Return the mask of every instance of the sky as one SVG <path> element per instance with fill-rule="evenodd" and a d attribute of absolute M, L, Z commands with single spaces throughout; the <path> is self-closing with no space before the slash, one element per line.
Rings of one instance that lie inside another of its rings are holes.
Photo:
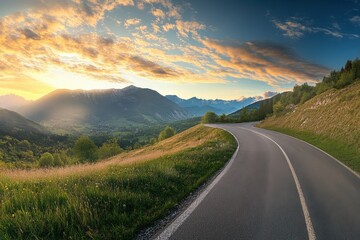
<path fill-rule="evenodd" d="M 263 96 L 270 92 L 280 92 L 292 89 L 293 85 L 306 83 L 313 84 L 320 80 L 332 70 L 341 68 L 348 59 L 354 59 L 360 56 L 360 0 L 322 1 L 297 1 L 277 0 L 271 1 L 249 0 L 228 0 L 216 1 L 206 0 L 51 0 L 0 0 L 0 95 L 9 94 L 16 94 L 29 99 L 36 99 L 56 89 L 92 89 L 121 88 L 131 85 L 154 89 L 164 95 L 173 94 L 183 98 L 197 97 L 209 99 L 239 99 L 252 96 Z"/>

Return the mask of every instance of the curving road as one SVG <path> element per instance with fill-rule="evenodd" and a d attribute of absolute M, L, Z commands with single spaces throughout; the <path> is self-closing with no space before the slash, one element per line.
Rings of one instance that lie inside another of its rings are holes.
<path fill-rule="evenodd" d="M 300 140 L 276 132 L 255 128 L 250 124 L 223 124 L 210 126 L 224 129 L 233 134 L 239 143 L 238 150 L 225 168 L 219 175 L 182 214 L 160 232 L 156 239 L 202 239 L 206 240 L 217 239 L 285 239 L 315 239 L 326 240 L 337 239 L 356 240 L 360 239 L 360 180 L 359 176 L 322 151 Z"/>

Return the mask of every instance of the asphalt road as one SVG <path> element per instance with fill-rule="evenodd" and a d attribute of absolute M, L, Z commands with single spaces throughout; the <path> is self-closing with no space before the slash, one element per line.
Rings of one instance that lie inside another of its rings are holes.
<path fill-rule="evenodd" d="M 185 211 L 171 223 L 158 235 L 156 239 L 202 239 L 206 240 L 217 239 L 287 239 L 320 239 L 329 240 L 333 239 L 360 240 L 360 178 L 331 157 L 311 145 L 286 135 L 262 129 L 255 128 L 248 124 L 222 124 L 211 126 L 225 129 L 234 135 L 238 141 L 239 149 L 223 171 Z"/>

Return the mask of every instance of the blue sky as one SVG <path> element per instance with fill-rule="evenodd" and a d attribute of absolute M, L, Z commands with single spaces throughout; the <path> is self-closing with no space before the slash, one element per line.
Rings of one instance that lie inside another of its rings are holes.
<path fill-rule="evenodd" d="M 206 98 L 238 99 L 244 96 L 258 96 L 267 91 L 275 91 L 279 92 L 291 89 L 296 84 L 309 83 L 313 84 L 334 69 L 338 69 L 349 59 L 353 59 L 360 56 L 360 2 L 356 0 L 330 1 L 293 1 L 225 0 L 221 1 L 141 0 L 2 0 L 0 4 L 0 94 L 14 93 L 29 98 L 37 98 L 57 88 L 83 89 L 106 88 L 121 88 L 131 84 L 156 90 L 163 94 L 176 94 L 186 99 L 194 96 Z"/>

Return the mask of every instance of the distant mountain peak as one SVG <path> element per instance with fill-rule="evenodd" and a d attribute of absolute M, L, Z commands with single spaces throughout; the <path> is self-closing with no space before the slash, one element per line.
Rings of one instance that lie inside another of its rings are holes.
<path fill-rule="evenodd" d="M 29 101 L 22 97 L 14 94 L 6 94 L 8 95 L 4 95 L 0 96 L 0 107 L 3 108 L 11 110 L 15 110 L 17 108 L 21 106 L 27 105 L 30 101 Z"/>
<path fill-rule="evenodd" d="M 167 95 L 166 97 L 183 108 L 191 113 L 195 116 L 201 116 L 208 111 L 212 111 L 218 114 L 226 114 L 231 113 L 237 110 L 254 102 L 256 99 L 251 97 L 240 100 L 233 100 L 211 99 L 203 99 L 194 97 L 187 99 L 182 99 L 175 95 Z"/>
<path fill-rule="evenodd" d="M 130 85 L 122 89 L 123 90 L 138 89 L 143 89 L 138 87 L 137 87 L 134 85 Z"/>
<path fill-rule="evenodd" d="M 67 130 L 73 128 L 94 128 L 107 130 L 121 127 L 138 126 L 168 122 L 185 119 L 191 117 L 187 111 L 155 91 L 147 88 L 139 88 L 131 85 L 122 89 L 86 90 L 57 90 L 39 99 L 29 106 L 19 110 L 20 113 L 32 120 L 53 128 L 61 128 Z"/>

